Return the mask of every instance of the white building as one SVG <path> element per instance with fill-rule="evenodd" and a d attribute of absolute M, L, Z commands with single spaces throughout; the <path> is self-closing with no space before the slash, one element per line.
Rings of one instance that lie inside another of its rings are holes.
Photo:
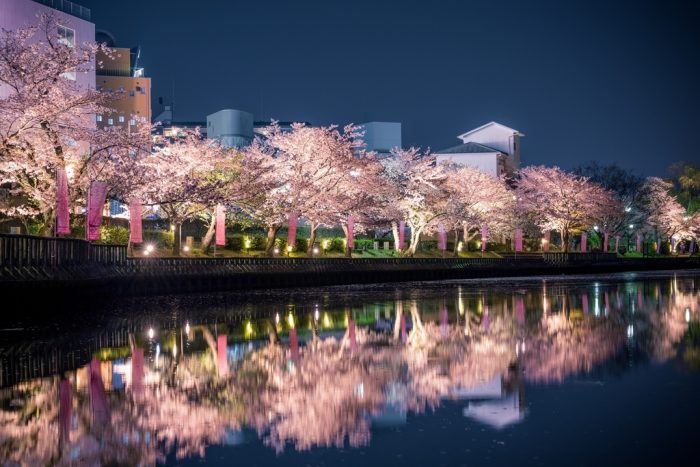
<path fill-rule="evenodd" d="M 477 168 L 495 177 L 512 173 L 520 167 L 520 137 L 525 136 L 518 131 L 495 122 L 491 122 L 458 136 L 462 144 L 435 152 L 438 162 L 449 162 Z"/>

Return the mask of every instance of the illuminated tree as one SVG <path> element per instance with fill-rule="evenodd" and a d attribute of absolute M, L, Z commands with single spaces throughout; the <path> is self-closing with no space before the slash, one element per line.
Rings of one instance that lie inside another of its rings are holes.
<path fill-rule="evenodd" d="M 685 210 L 670 193 L 672 187 L 671 183 L 656 177 L 649 177 L 645 181 L 641 189 L 641 208 L 644 215 L 644 219 L 646 230 L 652 234 L 656 239 L 659 244 L 664 238 L 669 239 L 683 230 L 686 214 Z"/>

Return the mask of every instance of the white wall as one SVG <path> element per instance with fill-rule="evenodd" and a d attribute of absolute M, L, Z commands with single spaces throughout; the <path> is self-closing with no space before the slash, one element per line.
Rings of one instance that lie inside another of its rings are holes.
<path fill-rule="evenodd" d="M 476 168 L 494 177 L 499 176 L 498 171 L 498 153 L 494 152 L 495 153 L 479 153 L 457 154 L 446 154 L 442 155 L 438 154 L 436 156 L 438 163 L 446 162 L 450 162 L 462 165 Z"/>
<path fill-rule="evenodd" d="M 498 150 L 506 154 L 512 154 L 512 149 L 513 133 L 512 131 L 498 125 L 490 125 L 490 126 L 471 134 L 464 138 L 460 138 L 464 143 L 471 142 L 480 143 Z"/>

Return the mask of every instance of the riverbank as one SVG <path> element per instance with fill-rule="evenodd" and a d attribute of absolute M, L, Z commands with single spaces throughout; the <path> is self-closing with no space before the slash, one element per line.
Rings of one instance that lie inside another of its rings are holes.
<path fill-rule="evenodd" d="M 222 258 L 199 259 L 191 258 L 160 258 L 142 259 L 128 258 L 115 264 L 86 264 L 71 266 L 6 266 L 0 269 L 0 293 L 6 298 L 19 298 L 25 303 L 34 299 L 70 297 L 109 296 L 132 296 L 262 289 L 436 280 L 553 275 L 593 274 L 638 271 L 700 269 L 700 258 L 677 257 L 641 258 L 621 258 L 611 254 L 549 254 L 496 258 L 447 258 L 443 259 L 415 258 L 380 259 Z"/>

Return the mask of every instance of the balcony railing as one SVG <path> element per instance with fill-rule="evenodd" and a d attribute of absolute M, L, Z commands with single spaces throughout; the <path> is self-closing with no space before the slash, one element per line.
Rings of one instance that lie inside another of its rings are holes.
<path fill-rule="evenodd" d="M 36 2 L 79 18 L 87 21 L 91 21 L 91 10 L 87 8 L 67 0 L 33 0 Z"/>

